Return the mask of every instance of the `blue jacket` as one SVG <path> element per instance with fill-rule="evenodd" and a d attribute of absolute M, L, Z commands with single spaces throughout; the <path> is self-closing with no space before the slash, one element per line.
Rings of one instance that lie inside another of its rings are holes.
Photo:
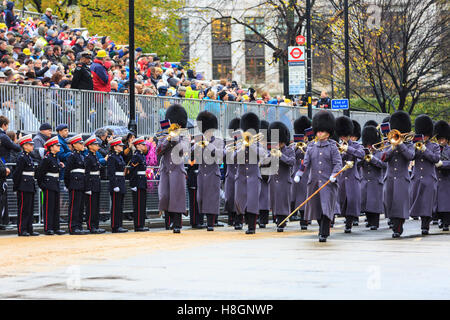
<path fill-rule="evenodd" d="M 13 12 L 14 2 L 10 1 L 8 1 L 6 5 L 6 9 L 4 10 L 5 16 L 5 24 L 6 24 L 8 29 L 12 27 L 15 23 L 16 18 L 13 14 Z"/>
<path fill-rule="evenodd" d="M 60 161 L 65 163 L 66 162 L 69 155 L 73 153 L 72 152 L 69 148 L 65 139 L 58 135 L 59 144 L 61 145 L 61 149 L 59 153 L 57 154 Z"/>
<path fill-rule="evenodd" d="M 54 23 L 52 19 L 50 18 L 45 14 L 44 13 L 41 17 L 41 20 L 45 22 L 48 28 L 49 27 L 51 26 L 54 25 Z"/>

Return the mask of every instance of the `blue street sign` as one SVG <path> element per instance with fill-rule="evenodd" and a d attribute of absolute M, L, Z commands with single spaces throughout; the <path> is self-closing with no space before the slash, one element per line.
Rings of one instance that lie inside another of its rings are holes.
<path fill-rule="evenodd" d="M 349 108 L 349 100 L 347 99 L 336 99 L 332 100 L 332 109 L 337 110 L 348 110 Z"/>

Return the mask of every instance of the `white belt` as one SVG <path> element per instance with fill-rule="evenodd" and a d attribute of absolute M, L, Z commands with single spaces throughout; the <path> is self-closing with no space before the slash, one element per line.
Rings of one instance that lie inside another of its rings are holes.
<path fill-rule="evenodd" d="M 83 173 L 84 174 L 85 173 L 85 169 L 74 169 L 70 171 L 72 172 L 70 173 Z"/>
<path fill-rule="evenodd" d="M 138 170 L 137 175 L 146 175 L 146 171 L 139 171 Z"/>
<path fill-rule="evenodd" d="M 24 172 L 26 171 L 22 172 L 22 175 L 30 176 L 34 176 L 34 172 Z"/>
<path fill-rule="evenodd" d="M 46 176 L 54 177 L 55 178 L 59 178 L 59 173 L 46 173 Z"/>
<path fill-rule="evenodd" d="M 95 175 L 96 176 L 100 175 L 100 171 L 96 171 L 94 172 L 90 172 L 90 175 Z"/>
<path fill-rule="evenodd" d="M 124 172 L 115 172 L 115 175 L 118 176 L 124 176 L 125 175 Z"/>

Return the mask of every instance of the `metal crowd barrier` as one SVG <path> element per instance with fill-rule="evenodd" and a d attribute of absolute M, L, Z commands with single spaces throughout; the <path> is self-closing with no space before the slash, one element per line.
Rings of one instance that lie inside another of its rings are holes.
<path fill-rule="evenodd" d="M 127 126 L 129 121 L 129 94 L 109 93 L 68 89 L 39 87 L 9 84 L 0 84 L 0 114 L 9 117 L 11 130 L 22 130 L 28 132 L 36 132 L 41 124 L 47 122 L 54 128 L 61 123 L 67 123 L 72 133 L 92 134 L 99 128 L 107 126 Z M 159 97 L 143 95 L 136 95 L 136 119 L 138 126 L 138 134 L 150 136 L 159 130 L 159 122 L 165 118 L 165 111 L 172 103 L 178 103 L 185 107 L 190 120 L 193 124 L 199 112 L 207 110 L 215 114 L 218 118 L 220 131 L 225 136 L 227 127 L 230 120 L 250 111 L 258 114 L 260 118 L 271 122 L 276 120 L 284 122 L 292 132 L 293 130 L 293 121 L 301 115 L 307 115 L 307 108 L 264 104 L 188 99 L 180 99 L 169 97 Z M 362 125 L 368 120 L 374 120 L 380 123 L 388 114 L 352 111 L 350 116 Z M 337 110 L 331 110 L 336 117 L 343 115 L 343 111 Z M 321 109 L 313 109 L 314 114 Z"/>

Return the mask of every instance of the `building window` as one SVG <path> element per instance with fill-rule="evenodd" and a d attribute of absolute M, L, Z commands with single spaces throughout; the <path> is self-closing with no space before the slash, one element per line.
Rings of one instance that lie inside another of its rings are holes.
<path fill-rule="evenodd" d="M 231 52 L 231 22 L 230 18 L 224 18 L 222 19 L 212 19 L 212 50 L 213 72 L 213 78 L 217 80 L 222 79 L 232 79 Z"/>
<path fill-rule="evenodd" d="M 245 27 L 245 49 L 246 71 L 246 82 L 254 84 L 265 83 L 265 46 L 261 42 L 259 38 L 258 33 L 262 34 L 264 31 L 264 18 L 260 17 L 246 17 L 246 22 L 250 27 Z"/>
<path fill-rule="evenodd" d="M 179 18 L 178 23 L 179 32 L 182 38 L 181 37 L 180 45 L 181 51 L 182 49 L 183 56 L 180 62 L 183 64 L 187 63 L 189 61 L 190 57 L 189 53 L 190 49 L 189 32 L 189 20 L 187 19 L 180 19 Z"/>

